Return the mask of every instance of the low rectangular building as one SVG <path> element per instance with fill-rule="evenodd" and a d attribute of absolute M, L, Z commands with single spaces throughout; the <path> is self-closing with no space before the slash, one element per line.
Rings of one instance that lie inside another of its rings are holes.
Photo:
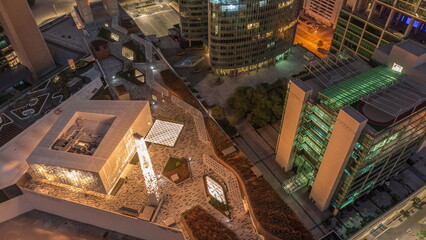
<path fill-rule="evenodd" d="M 109 101 L 93 100 L 91 101 L 77 101 L 74 105 L 69 105 L 60 113 L 61 115 L 27 160 L 30 166 L 30 176 L 37 178 L 42 178 L 52 181 L 66 184 L 89 190 L 107 194 L 112 190 L 124 168 L 135 153 L 135 147 L 134 134 L 146 135 L 152 124 L 149 102 L 145 101 Z"/>

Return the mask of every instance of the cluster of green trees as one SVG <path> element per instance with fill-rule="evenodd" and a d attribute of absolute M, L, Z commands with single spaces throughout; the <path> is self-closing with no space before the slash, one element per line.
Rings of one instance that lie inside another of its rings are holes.
<path fill-rule="evenodd" d="M 233 112 L 237 115 L 238 118 L 247 118 L 250 123 L 256 128 L 262 127 L 275 122 L 281 119 L 283 111 L 284 98 L 287 86 L 284 82 L 284 79 L 279 79 L 271 84 L 263 83 L 254 88 L 252 87 L 238 87 L 232 96 L 228 99 L 228 103 Z"/>

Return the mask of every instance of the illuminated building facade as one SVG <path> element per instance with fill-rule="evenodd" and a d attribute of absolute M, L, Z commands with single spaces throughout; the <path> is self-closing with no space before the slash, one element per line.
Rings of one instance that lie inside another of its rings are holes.
<path fill-rule="evenodd" d="M 406 39 L 411 39 L 419 42 L 423 44 L 426 42 L 426 0 L 398 0 L 394 1 L 384 0 L 371 0 L 367 1 L 361 0 L 348 0 L 340 12 L 332 42 L 330 52 L 335 53 L 342 50 L 349 49 L 365 60 L 370 60 L 375 49 L 388 43 L 396 43 Z"/>
<path fill-rule="evenodd" d="M 19 60 L 4 30 L 0 24 L 0 72 L 10 69 L 18 65 L 19 64 Z"/>
<path fill-rule="evenodd" d="M 208 47 L 209 51 L 210 65 L 215 72 L 219 74 L 235 74 L 256 69 L 263 66 L 267 66 L 279 59 L 282 59 L 292 44 L 294 38 L 299 8 L 299 0 L 293 0 L 284 1 L 280 0 L 264 0 L 260 1 L 256 0 L 243 1 L 235 0 L 211 0 L 209 3 L 209 33 L 208 38 L 209 42 Z"/>
<path fill-rule="evenodd" d="M 426 121 L 426 85 L 424 81 L 426 73 L 420 78 L 414 74 L 400 72 L 398 68 L 390 68 L 386 66 L 371 68 L 362 60 L 347 53 L 340 53 L 336 55 L 330 55 L 326 60 L 307 66 L 309 73 L 298 79 L 290 81 L 287 94 L 280 135 L 278 140 L 276 160 L 287 172 L 292 169 L 298 174 L 283 183 L 284 189 L 290 194 L 306 186 L 310 189 L 310 198 L 320 210 L 330 209 L 337 212 L 399 172 L 410 155 L 418 149 L 425 137 Z M 411 63 L 399 61 L 400 66 L 407 66 Z M 414 49 L 411 42 L 403 47 Z M 406 59 L 410 57 L 407 51 L 401 58 Z M 426 64 L 424 56 L 416 58 Z M 392 59 L 382 55 L 382 59 Z"/>
<path fill-rule="evenodd" d="M 44 179 L 102 193 L 108 194 L 114 187 L 124 169 L 136 152 L 136 145 L 134 134 L 146 135 L 152 124 L 149 102 L 143 101 L 93 101 L 81 101 L 64 109 L 59 118 L 27 160 L 30 165 L 30 173 L 32 177 Z"/>
<path fill-rule="evenodd" d="M 341 0 L 306 0 L 303 4 L 303 9 L 304 13 L 312 17 L 316 20 L 322 23 L 331 27 L 334 27 L 337 21 L 338 16 L 341 9 L 345 1 Z"/>
<path fill-rule="evenodd" d="M 19 62 L 25 66 L 38 77 L 44 75 L 55 67 L 55 63 L 40 31 L 37 25 L 26 0 L 4 0 L 0 2 L 0 22 L 16 54 L 19 58 Z M 13 55 L 9 55 L 14 65 Z"/>
<path fill-rule="evenodd" d="M 181 33 L 182 37 L 188 40 L 190 47 L 194 44 L 200 44 L 204 40 L 208 38 L 208 0 L 178 0 L 179 8 L 180 19 L 181 29 Z"/>
<path fill-rule="evenodd" d="M 269 65 L 279 60 L 284 58 L 293 41 L 296 29 L 300 0 L 265 0 L 259 1 L 251 0 L 245 1 L 231 0 L 190 1 L 180 0 L 181 28 L 182 36 L 189 41 L 194 41 L 207 40 L 210 65 L 214 72 L 218 74 L 229 75 L 235 75 L 242 72 L 259 69 L 257 68 Z"/>

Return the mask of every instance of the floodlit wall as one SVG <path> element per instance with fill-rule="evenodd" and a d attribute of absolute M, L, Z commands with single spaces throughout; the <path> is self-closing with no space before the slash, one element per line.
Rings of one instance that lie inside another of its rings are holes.
<path fill-rule="evenodd" d="M 285 110 L 280 133 L 276 150 L 276 160 L 279 165 L 287 171 L 291 170 L 293 166 L 294 160 L 294 155 L 293 150 L 296 137 L 299 125 L 301 121 L 302 115 L 306 102 L 311 94 L 313 90 L 309 88 L 299 80 L 298 81 L 290 82 L 289 91 L 287 95 L 287 102 L 285 106 Z"/>
<path fill-rule="evenodd" d="M 9 39 L 19 58 L 20 62 L 39 77 L 45 74 L 56 66 L 52 57 L 41 33 L 37 25 L 26 0 L 2 0 L 0 3 L 0 20 L 1 24 L 5 30 Z"/>
<path fill-rule="evenodd" d="M 367 122 L 367 119 L 350 107 L 347 107 L 340 110 L 328 145 L 316 178 L 310 193 L 310 198 L 314 200 L 317 207 L 322 211 L 326 210 L 330 204 L 332 198 L 345 168 L 348 162 L 349 158 L 354 146 Z"/>
<path fill-rule="evenodd" d="M 110 156 L 102 168 L 99 172 L 100 177 L 105 187 L 106 193 L 109 193 L 114 186 L 125 167 L 130 160 L 133 156 L 136 148 L 133 134 L 136 133 L 140 134 L 141 136 L 145 136 L 149 130 L 152 125 L 152 119 L 149 104 L 146 104 L 142 111 L 141 111 L 136 119 L 133 123 L 129 130 L 121 140 L 116 148 Z"/>
<path fill-rule="evenodd" d="M 56 215 L 73 220 L 118 232 L 147 240 L 183 240 L 184 238 L 181 231 L 165 227 L 149 222 L 129 217 L 115 213 L 76 203 L 45 195 L 26 189 L 21 189 L 29 202 L 35 209 Z"/>

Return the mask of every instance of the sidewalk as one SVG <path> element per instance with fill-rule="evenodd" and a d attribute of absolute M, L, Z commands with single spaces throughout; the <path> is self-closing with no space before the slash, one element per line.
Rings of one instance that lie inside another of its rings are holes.
<path fill-rule="evenodd" d="M 275 161 L 275 148 L 278 135 L 279 124 L 268 125 L 262 128 L 255 130 L 247 120 L 240 123 L 235 126 L 240 134 L 240 137 L 233 139 L 237 146 L 261 172 L 263 177 L 267 180 L 279 195 L 296 214 L 306 227 L 317 240 L 328 232 L 325 226 L 322 225 L 322 220 L 329 216 L 327 213 L 321 213 L 308 198 L 307 194 L 307 189 L 302 190 L 290 196 L 286 194 L 282 186 L 282 182 L 295 174 L 292 172 L 284 172 Z"/>

